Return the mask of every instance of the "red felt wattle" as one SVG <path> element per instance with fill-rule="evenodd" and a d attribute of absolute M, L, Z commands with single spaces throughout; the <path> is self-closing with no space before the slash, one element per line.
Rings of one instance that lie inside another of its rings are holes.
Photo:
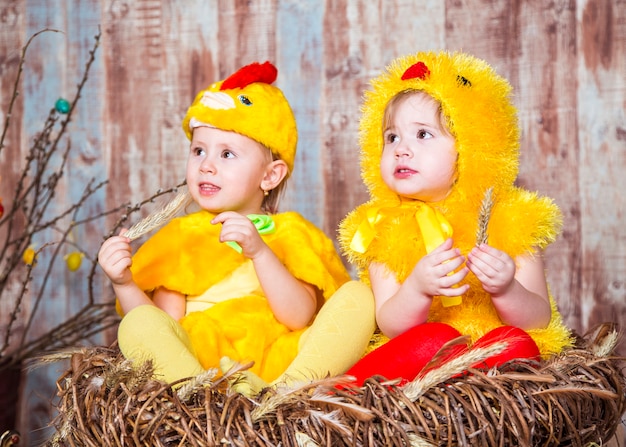
<path fill-rule="evenodd" d="M 243 88 L 250 84 L 258 82 L 262 83 L 271 84 L 277 79 L 277 68 L 268 61 L 263 63 L 254 62 L 239 69 L 239 70 L 223 81 L 220 90 L 227 90 L 237 88 Z"/>

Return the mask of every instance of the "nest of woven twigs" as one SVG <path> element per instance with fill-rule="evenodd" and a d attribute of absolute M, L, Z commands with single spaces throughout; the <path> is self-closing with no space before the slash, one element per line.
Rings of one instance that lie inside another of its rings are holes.
<path fill-rule="evenodd" d="M 592 443 L 602 444 L 613 436 L 626 409 L 626 381 L 622 368 L 622 359 L 611 356 L 620 337 L 611 325 L 578 340 L 577 346 L 544 363 L 514 362 L 486 372 L 465 368 L 476 359 L 461 359 L 455 364 L 445 364 L 402 388 L 381 378 L 370 378 L 360 389 L 336 388 L 345 378 L 326 379 L 287 388 L 267 389 L 253 400 L 231 390 L 228 383 L 237 376 L 237 370 L 217 379 L 213 370 L 173 387 L 153 378 L 150 363 L 134 369 L 121 355 L 116 347 L 84 349 L 72 355 L 70 368 L 58 381 L 59 415 L 54 422 L 56 431 L 48 446 L 168 446 L 172 445 L 301 446 L 457 446 L 570 446 L 586 446 Z"/>

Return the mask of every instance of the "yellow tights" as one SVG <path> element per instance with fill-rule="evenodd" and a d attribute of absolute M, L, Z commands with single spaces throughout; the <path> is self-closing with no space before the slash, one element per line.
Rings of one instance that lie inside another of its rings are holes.
<path fill-rule="evenodd" d="M 350 281 L 338 289 L 335 293 L 322 307 L 311 326 L 301 337 L 297 356 L 280 377 L 270 384 L 248 371 L 238 374 L 233 386 L 237 391 L 247 395 L 254 395 L 267 386 L 282 383 L 289 384 L 343 374 L 362 357 L 375 329 L 375 310 L 373 294 L 368 286 L 356 281 Z M 169 382 L 199 374 L 204 371 L 194 354 L 186 332 L 177 322 L 155 306 L 139 306 L 127 314 L 119 325 L 118 336 L 119 346 L 125 357 L 137 362 L 152 360 L 155 366 L 155 373 L 163 380 Z M 233 366 L 234 361 L 223 357 L 220 367 L 225 372 Z"/>
<path fill-rule="evenodd" d="M 169 383 L 183 378 L 195 376 L 204 372 L 196 356 L 187 334 L 180 324 L 168 314 L 155 306 L 149 305 L 143 305 L 135 308 L 125 315 L 118 328 L 118 344 L 125 358 L 132 360 L 136 365 L 151 359 L 155 368 L 154 373 L 157 378 Z"/>

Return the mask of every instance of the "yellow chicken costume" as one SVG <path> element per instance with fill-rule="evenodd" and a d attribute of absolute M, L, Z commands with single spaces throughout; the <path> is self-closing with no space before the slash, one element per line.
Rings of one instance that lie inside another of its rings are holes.
<path fill-rule="evenodd" d="M 330 374 L 341 374 L 362 355 L 374 329 L 373 298 L 368 288 L 350 278 L 330 239 L 319 229 L 296 212 L 250 216 L 263 239 L 294 277 L 320 289 L 325 303 L 311 327 L 293 332 L 276 320 L 257 278 L 251 260 L 245 257 L 234 243 L 221 243 L 219 239 L 221 226 L 210 224 L 214 215 L 204 210 L 172 220 L 144 243 L 134 255 L 131 269 L 135 283 L 147 293 L 161 287 L 186 295 L 186 314 L 178 323 L 155 306 L 144 305 L 133 309 L 123 318 L 118 334 L 120 348 L 127 358 L 154 361 L 158 373 L 168 382 L 199 374 L 206 369 L 219 367 L 221 359 L 225 358 L 227 366 L 235 362 L 246 363 L 253 361 L 250 377 L 260 377 L 261 386 L 286 374 L 292 379 L 318 378 Z M 248 65 L 223 81 L 215 83 L 197 95 L 183 121 L 183 128 L 190 140 L 197 123 L 245 135 L 268 147 L 275 156 L 285 161 L 291 173 L 296 153 L 297 135 L 295 119 L 290 106 L 280 90 L 272 85 L 277 75 L 276 67 L 267 62 Z M 342 338 L 343 344 L 335 347 L 337 338 Z"/>
<path fill-rule="evenodd" d="M 187 295 L 187 314 L 180 322 L 187 333 L 201 365 L 206 369 L 218 366 L 223 355 L 241 362 L 256 361 L 251 370 L 267 381 L 275 380 L 290 364 L 298 350 L 299 338 L 303 331 L 291 331 L 275 319 L 256 277 L 251 261 L 230 246 L 219 242 L 220 226 L 211 224 L 212 215 L 204 210 L 190 215 L 175 219 L 149 239 L 137 252 L 133 259 L 133 277 L 141 289 L 149 291 L 161 286 Z M 261 236 L 296 278 L 318 287 L 326 300 L 349 278 L 330 240 L 319 230 L 297 213 L 287 212 L 272 216 L 276 231 Z"/>
<path fill-rule="evenodd" d="M 483 61 L 462 53 L 435 52 L 421 52 L 394 60 L 383 74 L 372 81 L 370 90 L 365 93 L 360 124 L 361 168 L 362 176 L 370 194 L 370 200 L 349 214 L 340 226 L 340 241 L 347 256 L 358 268 L 361 279 L 369 284 L 368 267 L 372 262 L 384 264 L 402 283 L 422 256 L 451 236 L 462 253 L 468 253 L 476 243 L 480 209 L 487 190 L 492 189 L 494 203 L 488 225 L 488 243 L 514 257 L 533 253 L 554 241 L 560 230 L 561 214 L 556 205 L 549 199 L 514 185 L 518 172 L 519 146 L 519 133 L 516 110 L 510 98 L 511 85 Z M 385 110 L 390 98 L 406 90 L 422 90 L 439 102 L 448 127 L 455 138 L 458 157 L 456 170 L 458 177 L 447 197 L 438 203 L 408 202 L 402 204 L 396 193 L 388 189 L 381 176 L 380 165 L 383 143 L 382 129 Z M 434 299 L 428 318 L 428 322 L 445 322 L 474 341 L 491 330 L 503 326 L 488 295 L 474 275 L 467 275 L 466 280 L 471 286 L 458 305 L 450 305 L 441 299 Z M 552 318 L 548 328 L 528 331 L 544 357 L 560 352 L 562 348 L 571 344 L 571 333 L 564 325 L 551 295 Z"/>

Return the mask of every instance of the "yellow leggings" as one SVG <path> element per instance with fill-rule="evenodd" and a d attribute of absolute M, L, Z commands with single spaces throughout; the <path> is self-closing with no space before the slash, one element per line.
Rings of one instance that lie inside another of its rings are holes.
<path fill-rule="evenodd" d="M 285 382 L 315 379 L 342 374 L 361 358 L 366 349 L 375 328 L 375 310 L 373 294 L 368 286 L 356 281 L 350 281 L 338 289 L 335 293 L 322 307 L 311 326 L 300 338 L 298 354 L 286 370 L 275 382 Z M 123 318 L 118 330 L 118 344 L 124 356 L 136 363 L 152 360 L 158 378 L 169 383 L 180 379 L 197 375 L 204 371 L 195 354 L 187 333 L 177 321 L 155 306 L 143 305 L 132 310 Z"/>

